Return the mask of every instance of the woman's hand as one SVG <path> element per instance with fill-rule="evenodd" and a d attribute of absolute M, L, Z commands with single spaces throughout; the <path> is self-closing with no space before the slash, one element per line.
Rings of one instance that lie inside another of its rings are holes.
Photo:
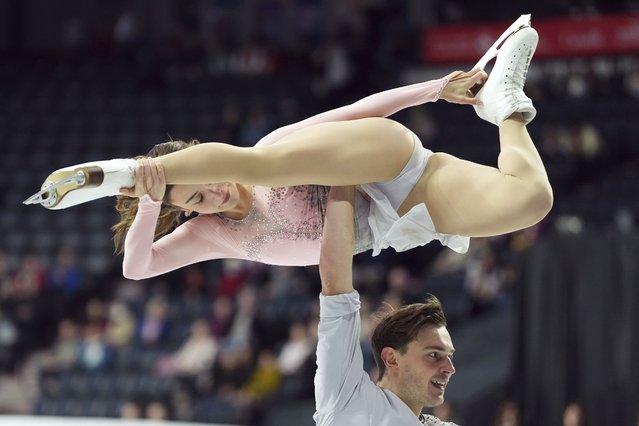
<path fill-rule="evenodd" d="M 132 188 L 120 188 L 121 193 L 128 196 L 139 198 L 147 194 L 155 201 L 162 201 L 164 197 L 166 189 L 166 183 L 163 166 L 154 158 L 143 158 L 137 160 L 135 172 L 135 186 Z"/>
<path fill-rule="evenodd" d="M 452 103 L 475 105 L 481 105 L 481 101 L 474 96 L 488 77 L 487 73 L 477 68 L 468 72 L 456 71 L 447 76 L 448 82 L 442 91 L 440 98 Z"/>

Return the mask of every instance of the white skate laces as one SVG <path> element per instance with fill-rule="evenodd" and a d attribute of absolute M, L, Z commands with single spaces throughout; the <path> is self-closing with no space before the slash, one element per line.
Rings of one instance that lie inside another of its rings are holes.
<path fill-rule="evenodd" d="M 131 187 L 135 185 L 134 173 L 136 161 L 132 159 L 115 159 L 117 160 L 100 161 L 89 163 L 85 163 L 57 170 L 52 173 L 46 178 L 39 191 L 25 200 L 23 204 L 39 204 L 48 209 L 62 209 L 104 197 L 118 195 L 123 187 Z"/>
<path fill-rule="evenodd" d="M 473 106 L 479 117 L 494 124 L 498 125 L 514 113 L 521 113 L 525 124 L 531 123 L 537 113 L 531 101 L 525 94 L 523 90 L 529 66 L 538 43 L 538 34 L 531 26 L 519 26 L 523 21 L 521 17 L 498 40 L 484 56 L 476 66 L 482 69 L 492 57 L 496 56 L 496 60 L 487 80 L 477 95 L 483 105 Z M 498 42 L 504 40 L 500 47 Z M 521 15 L 525 17 L 530 15 Z"/>

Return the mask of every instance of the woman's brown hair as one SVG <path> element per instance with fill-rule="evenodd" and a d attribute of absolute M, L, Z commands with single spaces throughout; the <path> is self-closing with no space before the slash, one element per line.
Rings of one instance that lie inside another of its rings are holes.
<path fill-rule="evenodd" d="M 122 195 L 118 195 L 115 207 L 120 215 L 120 221 L 110 228 L 114 233 L 113 239 L 115 248 L 113 252 L 117 255 L 124 253 L 124 241 L 127 233 L 137 213 L 139 199 Z M 181 210 L 176 207 L 163 202 L 157 222 L 154 237 L 154 241 L 169 233 L 173 230 L 180 224 Z M 149 152 L 146 157 L 157 157 L 181 150 L 191 146 L 199 144 L 199 140 L 194 140 L 187 142 L 176 140 L 155 145 Z M 169 193 L 171 186 L 167 184 L 165 194 Z"/>

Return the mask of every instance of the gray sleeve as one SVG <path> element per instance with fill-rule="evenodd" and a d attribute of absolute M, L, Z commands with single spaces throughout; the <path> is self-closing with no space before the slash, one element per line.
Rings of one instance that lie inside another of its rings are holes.
<path fill-rule="evenodd" d="M 315 377 L 315 387 L 316 409 L 319 414 L 340 411 L 350 399 L 360 384 L 365 373 L 363 367 L 363 358 L 359 339 L 361 326 L 359 313 L 360 303 L 359 294 L 355 291 L 351 293 L 332 296 L 326 296 L 320 295 L 320 318 L 318 330 L 317 363 L 317 369 Z"/>

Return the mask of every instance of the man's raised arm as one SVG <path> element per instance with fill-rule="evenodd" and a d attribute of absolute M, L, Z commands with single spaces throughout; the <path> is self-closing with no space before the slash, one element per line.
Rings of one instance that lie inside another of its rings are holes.
<path fill-rule="evenodd" d="M 354 187 L 350 186 L 331 187 L 325 217 L 319 264 L 320 275 L 322 283 L 322 295 L 329 296 L 353 292 L 352 275 L 352 261 L 354 246 Z"/>

